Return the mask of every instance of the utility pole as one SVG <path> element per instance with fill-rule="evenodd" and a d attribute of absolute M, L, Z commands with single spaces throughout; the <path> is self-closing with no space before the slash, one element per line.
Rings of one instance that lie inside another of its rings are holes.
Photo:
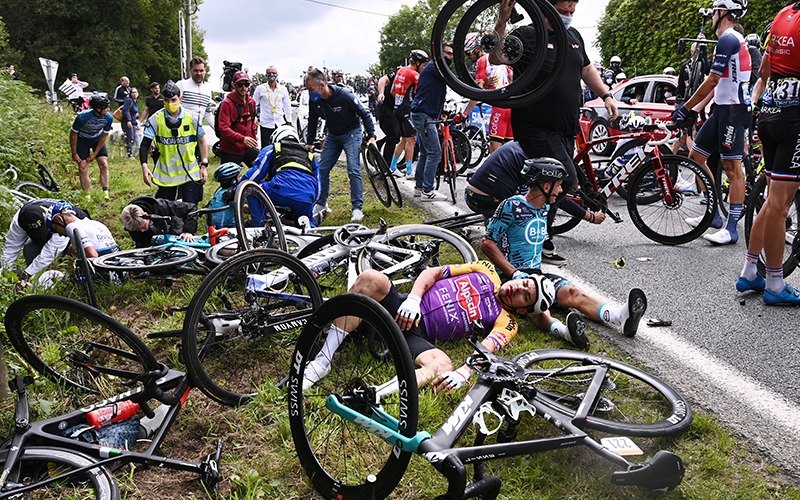
<path fill-rule="evenodd" d="M 181 68 L 182 78 L 188 78 L 189 66 L 189 62 L 192 57 L 192 24 L 191 15 L 192 17 L 191 4 L 192 0 L 183 0 L 183 7 L 178 14 L 179 18 L 179 36 L 180 42 Z"/>

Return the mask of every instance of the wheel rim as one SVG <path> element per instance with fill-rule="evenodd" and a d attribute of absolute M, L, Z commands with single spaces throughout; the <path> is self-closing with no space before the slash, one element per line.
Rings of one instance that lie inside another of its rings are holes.
<path fill-rule="evenodd" d="M 598 122 L 592 129 L 591 136 L 590 140 L 592 141 L 609 138 L 609 131 L 607 127 L 602 123 Z M 592 151 L 596 154 L 600 154 L 608 149 L 608 143 L 602 143 L 596 145 L 592 147 Z"/>

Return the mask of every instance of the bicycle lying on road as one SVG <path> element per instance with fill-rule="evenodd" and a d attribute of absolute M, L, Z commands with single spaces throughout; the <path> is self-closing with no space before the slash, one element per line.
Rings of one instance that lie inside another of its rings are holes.
<path fill-rule="evenodd" d="M 192 389 L 187 376 L 160 363 L 136 335 L 114 319 L 85 304 L 58 296 L 34 295 L 21 298 L 10 305 L 5 316 L 6 331 L 14 348 L 31 367 L 69 394 L 71 401 L 83 407 L 78 410 L 31 423 L 26 389 L 34 378 L 17 376 L 9 384 L 17 399 L 13 437 L 3 445 L 0 455 L 3 473 L 0 477 L 0 498 L 76 498 L 119 499 L 120 491 L 109 469 L 129 463 L 164 467 L 198 474 L 208 492 L 215 492 L 221 477 L 219 470 L 222 443 L 217 442 L 216 449 L 200 464 L 158 455 L 170 427 L 176 420 Z M 105 399 L 89 403 L 86 393 Z"/>
<path fill-rule="evenodd" d="M 691 410 L 687 401 L 662 381 L 638 369 L 598 355 L 560 350 L 530 351 L 509 359 L 489 353 L 478 341 L 484 329 L 476 327 L 470 343 L 477 352 L 466 361 L 479 378 L 434 436 L 418 429 L 419 407 L 416 374 L 405 338 L 392 317 L 376 301 L 360 295 L 346 294 L 327 301 L 306 324 L 294 350 L 288 382 L 288 407 L 292 436 L 300 462 L 315 490 L 325 498 L 386 498 L 404 476 L 412 452 L 422 456 L 448 480 L 447 492 L 438 499 L 497 498 L 501 485 L 500 477 L 485 475 L 484 461 L 576 446 L 585 446 L 617 468 L 610 478 L 614 484 L 639 486 L 649 491 L 667 491 L 680 485 L 685 470 L 679 457 L 668 451 L 658 451 L 648 462 L 634 463 L 611 451 L 604 441 L 598 442 L 588 432 L 596 430 L 620 436 L 669 436 L 685 429 L 691 424 Z M 310 388 L 302 390 L 307 361 L 316 359 L 335 320 L 337 327 L 350 332 L 332 357 L 329 373 Z M 527 428 L 536 415 L 551 425 L 559 435 L 552 437 L 528 437 Z M 474 434 L 473 446 L 459 446 L 457 442 L 469 433 Z M 474 465 L 473 483 L 467 486 L 466 465 Z M 492 435 L 497 442 L 485 442 Z"/>

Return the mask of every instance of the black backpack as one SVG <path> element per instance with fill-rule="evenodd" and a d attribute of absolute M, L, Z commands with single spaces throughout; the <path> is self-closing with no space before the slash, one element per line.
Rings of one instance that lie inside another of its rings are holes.
<path fill-rule="evenodd" d="M 220 102 L 216 107 L 214 114 L 214 130 L 217 138 L 221 138 L 219 126 L 219 113 L 221 108 L 222 102 Z M 236 107 L 237 113 L 237 117 L 231 124 L 231 128 L 235 125 L 241 120 L 243 116 L 244 106 L 234 101 L 232 101 Z M 250 111 L 250 115 L 254 121 L 256 118 L 256 106 L 254 102 L 250 100 L 249 105 Z"/>

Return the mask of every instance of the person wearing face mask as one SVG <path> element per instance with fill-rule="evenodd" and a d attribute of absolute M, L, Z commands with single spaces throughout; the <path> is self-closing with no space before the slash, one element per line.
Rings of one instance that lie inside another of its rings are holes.
<path fill-rule="evenodd" d="M 555 205 L 578 219 L 586 219 L 586 211 L 565 196 L 576 187 L 576 170 L 572 161 L 576 136 L 579 131 L 578 122 L 582 96 L 581 80 L 602 99 L 612 121 L 618 114 L 617 105 L 600 75 L 590 61 L 585 50 L 585 44 L 579 32 L 570 27 L 578 0 L 550 0 L 566 28 L 568 46 L 562 72 L 549 91 L 531 104 L 511 109 L 511 123 L 515 138 L 528 158 L 543 157 L 555 158 L 567 168 L 568 175 L 563 182 L 563 191 Z M 495 31 L 501 37 L 506 37 L 506 25 L 516 4 L 515 0 L 501 0 Z M 548 51 L 539 78 L 545 78 L 554 64 L 556 37 L 548 23 Z M 556 253 L 554 243 L 548 238 L 544 243 L 542 257 L 544 262 L 559 265 L 565 264 L 567 259 Z M 515 29 L 511 34 L 520 38 L 526 46 L 536 45 L 536 30 L 529 25 Z M 503 64 L 502 44 L 498 44 L 498 49 L 490 54 L 489 63 Z M 524 58 L 511 66 L 516 75 L 521 75 L 527 62 Z"/>
<path fill-rule="evenodd" d="M 259 153 L 258 144 L 256 137 L 257 132 L 256 115 L 256 101 L 249 96 L 250 78 L 245 71 L 237 71 L 233 77 L 234 91 L 229 93 L 220 104 L 217 127 L 219 138 L 219 154 L 221 163 L 244 163 L 251 167 Z"/>
<path fill-rule="evenodd" d="M 447 88 L 446 83 L 435 63 L 426 65 L 420 74 L 416 92 L 411 104 L 411 122 L 419 138 L 419 158 L 415 174 L 415 184 L 414 197 L 426 201 L 444 200 L 448 198 L 434 189 L 434 183 L 438 166 L 441 160 L 442 151 L 438 136 L 436 121 L 442 117 Z M 453 46 L 447 42 L 443 46 L 443 55 L 448 62 L 452 61 L 453 55 Z M 457 117 L 457 121 L 463 121 L 474 105 L 476 101 L 470 101 L 463 114 Z"/>
<path fill-rule="evenodd" d="M 155 197 L 172 200 L 179 199 L 185 202 L 198 204 L 203 198 L 203 188 L 208 176 L 208 164 L 205 131 L 200 121 L 200 116 L 194 115 L 182 108 L 181 89 L 171 79 L 163 86 L 164 107 L 149 118 L 145 126 L 139 153 L 144 183 L 148 186 L 154 184 L 158 187 Z M 148 153 L 152 143 L 155 143 L 158 154 L 152 172 L 148 165 Z"/>
<path fill-rule="evenodd" d="M 108 97 L 94 92 L 89 102 L 90 109 L 77 114 L 73 122 L 69 137 L 72 158 L 78 165 L 81 187 L 84 193 L 88 197 L 90 182 L 88 167 L 91 162 L 96 160 L 100 170 L 100 180 L 105 199 L 109 199 L 109 184 L 108 157 L 106 142 L 112 127 L 113 118 L 109 110 L 110 103 Z"/>
<path fill-rule="evenodd" d="M 269 66 L 266 70 L 267 82 L 256 87 L 253 97 L 259 107 L 259 117 L 261 148 L 265 147 L 270 144 L 269 139 L 279 125 L 292 124 L 292 109 L 288 91 L 286 87 L 278 82 L 278 72 L 275 66 Z"/>

